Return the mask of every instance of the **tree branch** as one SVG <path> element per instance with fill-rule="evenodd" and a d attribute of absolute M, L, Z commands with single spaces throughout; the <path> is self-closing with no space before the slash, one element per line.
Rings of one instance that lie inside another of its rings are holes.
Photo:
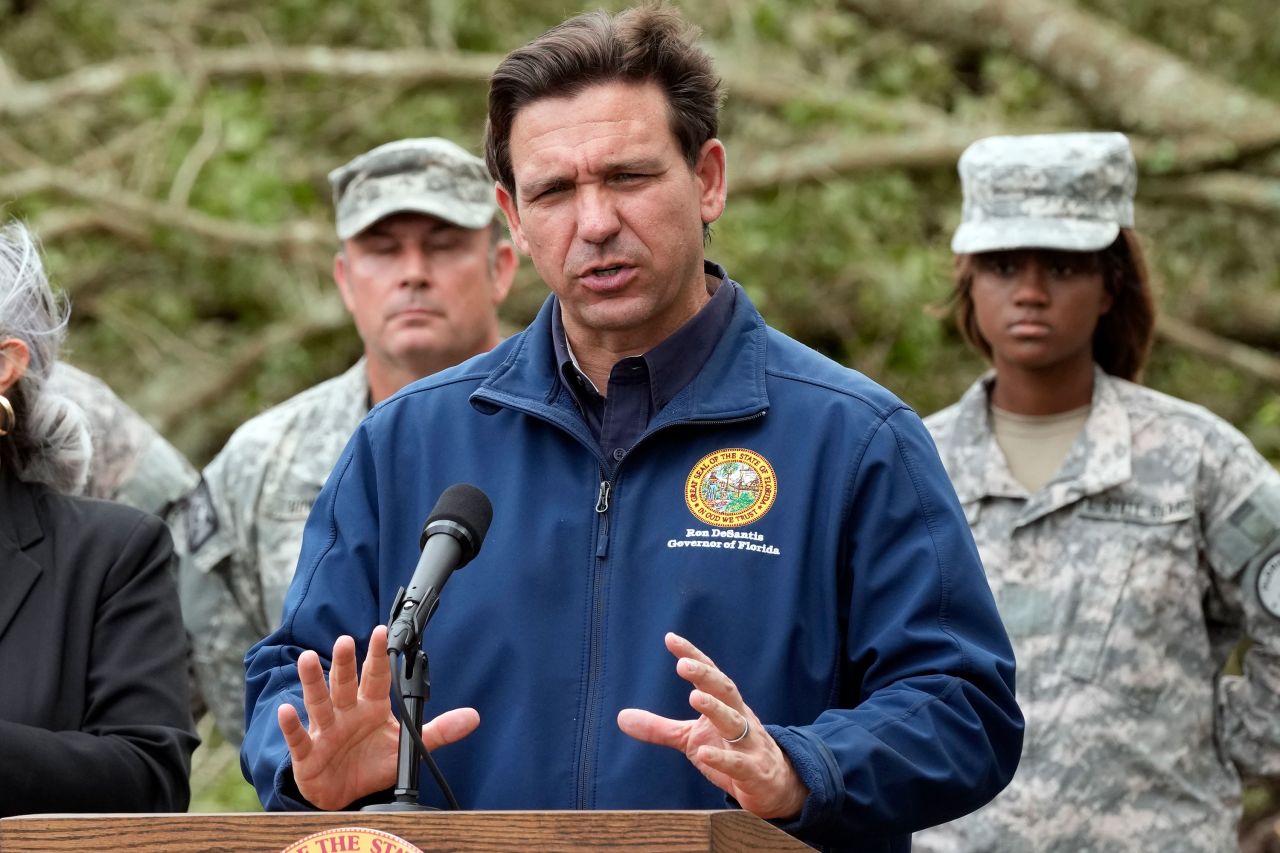
<path fill-rule="evenodd" d="M 282 347 L 297 347 L 316 337 L 350 328 L 351 321 L 337 296 L 323 300 L 318 310 L 313 311 L 311 316 L 298 320 L 276 324 L 256 334 L 253 340 L 239 348 L 238 356 L 209 381 L 171 398 L 169 403 L 151 419 L 163 434 L 171 434 L 189 419 L 200 417 L 203 412 L 220 401 L 237 386 L 247 381 L 259 370 L 261 363 L 268 355 Z"/>
<path fill-rule="evenodd" d="M 1186 176 L 1175 179 L 1156 179 L 1143 182 L 1139 194 L 1148 201 L 1201 205 L 1206 204 L 1221 205 L 1260 214 L 1273 215 L 1280 213 L 1280 179 L 1262 177 L 1236 172 L 1218 172 L 1201 175 Z"/>
<path fill-rule="evenodd" d="M 1246 152 L 1280 145 L 1280 105 L 1200 71 L 1182 58 L 1098 15 L 1087 13 L 1062 0 L 840 0 L 845 8 L 925 37 L 976 48 L 1009 49 L 1082 98 L 1118 126 L 1151 134 L 1201 134 Z"/>
<path fill-rule="evenodd" d="M 745 158 L 745 164 L 731 172 L 730 192 L 738 196 L 772 192 L 782 187 L 826 182 L 864 174 L 890 170 L 931 171 L 954 170 L 962 150 L 974 140 L 991 134 L 1020 132 L 1015 128 L 970 128 L 919 131 L 915 133 L 861 137 L 854 143 L 821 143 L 798 147 L 783 153 L 773 152 Z M 1139 190 L 1142 199 L 1202 204 L 1207 202 L 1268 215 L 1280 214 L 1280 180 L 1255 177 L 1236 172 L 1219 172 L 1201 175 L 1176 174 L 1142 178 Z M 1145 172 L 1167 173 L 1172 163 L 1179 173 L 1197 166 L 1213 164 L 1197 161 L 1212 150 L 1197 136 L 1178 144 L 1132 139 L 1140 168 Z"/>
<path fill-rule="evenodd" d="M 383 51 L 315 46 L 272 47 L 252 46 L 198 51 L 184 56 L 159 54 L 131 56 L 84 67 L 50 80 L 25 82 L 15 80 L 7 89 L 0 88 L 0 117 L 20 118 L 64 106 L 67 102 L 111 96 L 134 79 L 151 74 L 174 74 L 202 79 L 314 75 L 333 78 L 372 79 L 390 84 L 465 83 L 486 84 L 502 56 L 497 54 L 416 49 Z M 834 106 L 882 122 L 918 124 L 935 120 L 939 111 L 923 104 L 868 95 L 855 96 L 793 73 L 788 79 L 762 74 L 730 59 L 720 66 L 731 95 L 771 109 L 797 101 Z"/>
<path fill-rule="evenodd" d="M 204 249 L 214 254 L 225 254 L 238 249 L 276 250 L 291 255 L 315 248 L 332 246 L 337 241 L 329 224 L 306 220 L 299 220 L 273 226 L 231 221 L 206 214 L 194 209 L 144 197 L 120 188 L 98 185 L 81 175 L 45 166 L 14 174 L 0 181 L 0 200 L 38 192 L 56 192 L 91 204 L 99 215 L 123 215 L 131 220 L 128 224 L 132 232 L 150 229 L 178 229 L 205 241 Z"/>
<path fill-rule="evenodd" d="M 1176 318 L 1164 314 L 1157 317 L 1156 330 L 1157 335 L 1172 344 L 1186 350 L 1200 354 L 1256 377 L 1276 386 L 1280 386 L 1280 359 L 1262 351 L 1218 336 Z"/>

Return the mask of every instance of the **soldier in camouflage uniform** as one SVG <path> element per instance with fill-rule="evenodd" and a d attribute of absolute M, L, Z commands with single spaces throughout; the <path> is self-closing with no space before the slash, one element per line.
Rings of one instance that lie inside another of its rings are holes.
<path fill-rule="evenodd" d="M 963 333 L 995 366 L 958 403 L 927 419 L 969 520 L 1017 657 L 1019 700 L 1028 721 L 1021 762 L 1012 784 L 988 806 L 960 820 L 916 835 L 914 849 L 929 851 L 1234 851 L 1241 808 L 1241 774 L 1280 774 L 1280 476 L 1237 430 L 1204 409 L 1134 384 L 1146 358 L 1155 316 L 1140 248 L 1132 232 L 1135 168 L 1127 141 L 1121 134 L 1066 134 L 982 139 L 961 156 L 964 219 L 951 244 L 958 257 L 954 304 Z M 1252 640 L 1239 675 L 1223 674 L 1224 663 L 1242 636 Z"/>
<path fill-rule="evenodd" d="M 500 339 L 496 310 L 510 288 L 518 261 L 497 220 L 493 183 L 483 162 L 446 139 L 403 139 L 371 150 L 329 174 L 336 208 L 336 230 L 343 247 L 335 259 L 334 278 L 363 341 L 366 355 L 347 371 L 276 406 L 243 424 L 204 471 L 201 483 L 185 500 L 176 524 L 184 618 L 193 637 L 197 673 L 217 725 L 227 739 L 237 744 L 243 739 L 245 651 L 278 625 L 285 594 L 295 570 L 308 511 L 347 441 L 371 406 L 411 382 L 492 348 Z"/>
<path fill-rule="evenodd" d="M 163 517 L 176 502 L 197 484 L 199 475 L 184 456 L 171 445 L 145 420 L 128 406 L 102 381 L 64 362 L 58 362 L 52 370 L 48 387 L 77 403 L 87 416 L 92 450 L 88 479 L 83 495 L 121 502 Z"/>

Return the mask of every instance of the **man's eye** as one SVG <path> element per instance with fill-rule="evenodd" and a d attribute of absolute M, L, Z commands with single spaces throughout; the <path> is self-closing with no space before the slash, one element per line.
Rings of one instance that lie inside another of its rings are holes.
<path fill-rule="evenodd" d="M 542 189 L 533 196 L 534 200 L 542 199 L 554 196 L 562 193 L 567 189 L 567 185 L 563 184 L 552 184 Z"/>

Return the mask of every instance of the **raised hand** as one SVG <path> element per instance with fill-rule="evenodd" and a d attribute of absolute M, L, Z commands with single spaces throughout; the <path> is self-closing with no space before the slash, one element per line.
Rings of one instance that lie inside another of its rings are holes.
<path fill-rule="evenodd" d="M 379 625 L 372 631 L 362 674 L 357 673 L 354 639 L 345 635 L 335 641 L 328 684 L 317 653 L 308 650 L 299 657 L 298 668 L 309 725 L 304 726 L 295 707 L 285 703 L 278 708 L 278 722 L 291 754 L 294 780 L 302 796 L 315 807 L 325 810 L 342 809 L 363 796 L 392 787 L 396 780 L 399 722 L 390 710 L 391 671 L 386 649 L 386 627 Z M 444 712 L 423 726 L 422 738 L 431 751 L 469 735 L 479 724 L 479 713 L 469 707 Z"/>
<path fill-rule="evenodd" d="M 699 717 L 692 720 L 673 720 L 639 709 L 620 710 L 617 723 L 624 733 L 643 741 L 680 750 L 708 780 L 732 796 L 744 809 L 764 818 L 786 819 L 798 816 L 809 793 L 791 763 L 742 698 L 734 682 L 715 666 L 714 662 L 689 641 L 671 632 L 665 635 L 665 647 L 677 658 L 676 673 L 695 686 L 688 701 Z"/>

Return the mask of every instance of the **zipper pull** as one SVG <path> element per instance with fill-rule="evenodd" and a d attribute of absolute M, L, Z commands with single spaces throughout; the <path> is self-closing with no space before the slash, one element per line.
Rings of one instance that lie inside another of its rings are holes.
<path fill-rule="evenodd" d="M 605 513 L 608 509 L 609 505 L 608 500 L 611 488 L 611 483 L 607 480 L 602 480 L 600 484 L 600 489 L 597 502 L 595 509 L 596 513 Z"/>

